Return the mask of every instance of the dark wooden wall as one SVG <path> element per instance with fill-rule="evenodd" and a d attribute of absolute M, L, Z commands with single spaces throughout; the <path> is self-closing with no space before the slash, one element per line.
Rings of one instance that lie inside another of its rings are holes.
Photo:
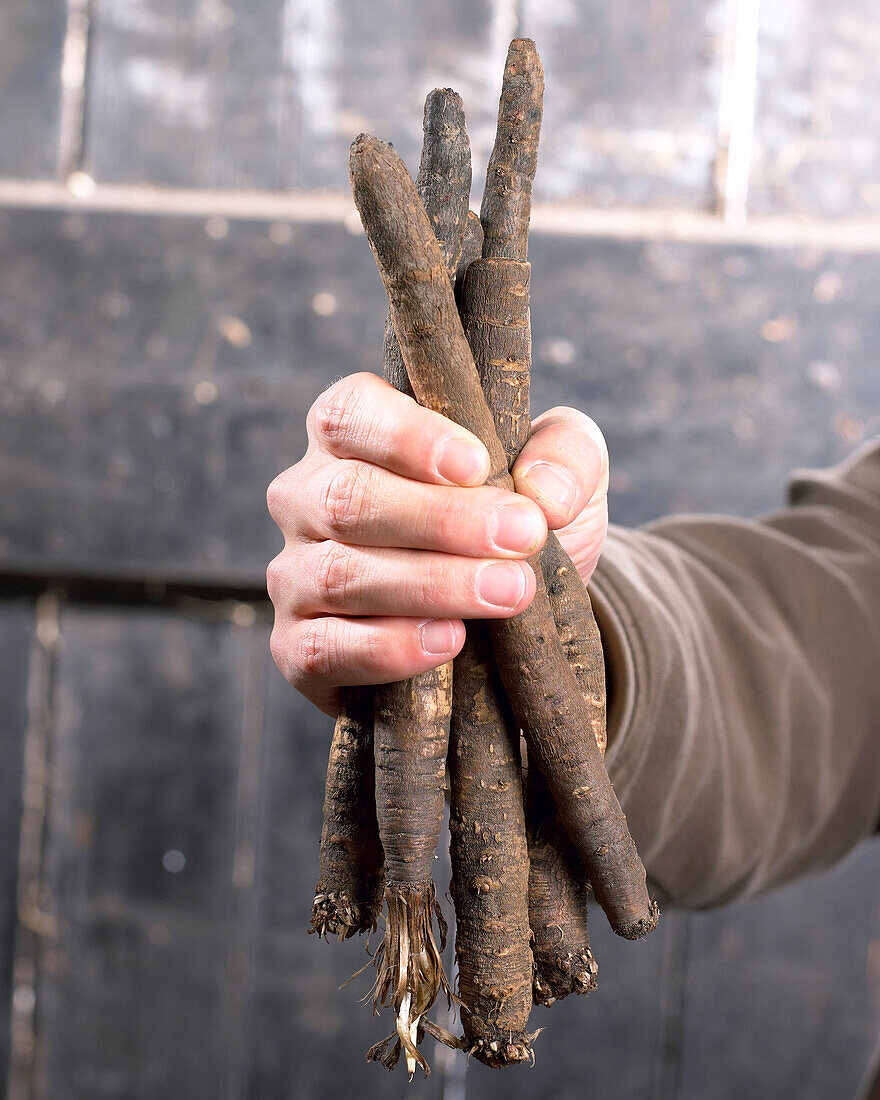
<path fill-rule="evenodd" d="M 679 509 L 751 513 L 779 505 L 790 468 L 833 462 L 880 429 L 880 152 L 876 53 L 880 16 L 869 0 L 664 0 L 650 4 L 588 0 L 378 0 L 7 0 L 0 9 L 0 801 L 0 1080 L 12 1100 L 371 1097 L 650 1100 L 853 1097 L 880 1032 L 880 847 L 868 845 L 834 873 L 717 914 L 670 914 L 646 944 L 622 944 L 594 921 L 600 991 L 547 1013 L 535 1069 L 495 1074 L 437 1052 L 433 1078 L 410 1086 L 361 1060 L 383 1028 L 357 1000 L 368 983 L 336 988 L 363 961 L 360 944 L 324 945 L 307 936 L 330 722 L 287 687 L 270 660 L 263 572 L 280 541 L 264 509 L 266 483 L 302 453 L 306 407 L 333 377 L 377 365 L 384 302 L 371 256 L 346 199 L 346 145 L 360 128 L 388 136 L 414 165 L 424 93 L 437 83 L 457 87 L 466 99 L 479 178 L 489 148 L 504 49 L 515 30 L 535 37 L 547 65 L 547 111 L 533 238 L 535 405 L 579 404 L 601 423 L 612 449 L 612 518 L 630 525 Z"/>

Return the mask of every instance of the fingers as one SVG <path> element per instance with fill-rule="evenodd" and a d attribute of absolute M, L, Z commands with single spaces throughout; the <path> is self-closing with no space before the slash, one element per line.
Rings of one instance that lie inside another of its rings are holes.
<path fill-rule="evenodd" d="M 287 549 L 271 563 L 267 572 L 268 589 L 277 614 L 303 618 L 339 614 L 350 616 L 403 616 L 464 619 L 473 618 L 508 617 L 519 613 L 531 602 L 535 592 L 535 574 L 526 562 L 489 560 L 409 550 L 367 548 L 327 541 L 302 546 L 294 553 Z"/>
<path fill-rule="evenodd" d="M 404 618 L 372 619 L 323 617 L 307 620 L 286 619 L 276 623 L 271 640 L 272 657 L 287 680 L 327 713 L 335 714 L 338 704 L 338 686 L 386 683 L 410 678 L 452 659 L 462 647 L 465 637 L 464 625 L 460 621 L 440 619 L 421 620 Z"/>
<path fill-rule="evenodd" d="M 428 485 L 403 477 L 368 462 L 311 457 L 279 476 L 269 490 L 270 511 L 288 538 L 303 537 L 366 546 L 381 546 L 430 550 L 475 557 L 521 557 L 531 555 L 546 539 L 547 526 L 541 509 L 522 496 L 491 487 L 464 489 L 441 485 Z"/>
<path fill-rule="evenodd" d="M 607 494 L 608 468 L 608 451 L 599 427 L 588 416 L 572 408 L 558 407 L 547 411 L 534 421 L 531 436 L 517 460 L 512 472 L 517 491 L 535 501 L 544 513 L 549 528 L 554 530 L 567 526 L 592 502 Z"/>
<path fill-rule="evenodd" d="M 266 578 L 277 615 L 271 644 L 274 658 L 289 681 L 327 713 L 337 713 L 340 686 L 391 682 L 411 677 L 452 659 L 464 643 L 464 619 L 509 617 L 520 613 L 534 598 L 535 576 L 523 559 L 543 546 L 548 527 L 558 529 L 581 575 L 587 580 L 601 549 L 607 523 L 608 456 L 604 440 L 594 421 L 574 409 L 555 408 L 539 417 L 513 471 L 517 494 L 483 485 L 489 469 L 488 453 L 477 439 L 449 420 L 421 406 L 374 375 L 360 374 L 339 381 L 318 398 L 308 415 L 309 449 L 304 459 L 277 477 L 268 491 L 269 510 L 286 537 L 286 548 L 270 565 Z"/>
<path fill-rule="evenodd" d="M 365 460 L 406 477 L 429 483 L 468 486 L 481 484 L 489 474 L 489 456 L 483 444 L 472 434 L 441 415 L 423 407 L 375 375 L 359 373 L 340 380 L 323 393 L 313 405 L 307 417 L 308 436 L 313 446 L 338 458 Z"/>

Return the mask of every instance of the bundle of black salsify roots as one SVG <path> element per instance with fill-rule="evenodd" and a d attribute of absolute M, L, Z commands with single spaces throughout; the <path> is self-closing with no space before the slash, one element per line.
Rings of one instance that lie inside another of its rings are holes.
<path fill-rule="evenodd" d="M 616 933 L 634 940 L 655 928 L 659 910 L 647 891 L 645 873 L 605 768 L 605 681 L 601 642 L 587 590 L 553 533 L 532 560 L 538 590 L 530 607 L 512 619 L 467 623 L 467 641 L 455 661 L 404 682 L 347 690 L 331 746 L 312 931 L 340 939 L 375 930 L 385 906 L 385 933 L 375 957 L 374 1011 L 391 1006 L 396 1029 L 366 1055 L 392 1069 L 403 1054 L 411 1076 L 417 1065 L 430 1072 L 419 1045 L 425 1033 L 494 1067 L 532 1060 L 535 1031 L 527 1031 L 531 1007 L 595 989 L 597 969 L 587 936 L 587 899 L 593 892 Z M 351 146 L 351 188 L 390 300 L 384 345 L 384 375 L 393 385 L 473 432 L 487 447 L 492 465 L 487 484 L 513 490 L 509 469 L 528 437 L 530 361 L 528 226 L 543 107 L 543 70 L 533 41 L 515 38 L 507 53 L 496 135 L 479 216 L 469 211 L 470 153 L 461 98 L 449 88 L 432 91 L 425 104 L 423 151 L 416 184 L 390 145 L 362 133 Z M 431 874 L 442 822 L 448 772 L 457 990 L 451 991 L 440 960 L 447 933 Z M 458 1038 L 426 1016 L 440 993 L 457 1007 L 463 1035 Z"/>

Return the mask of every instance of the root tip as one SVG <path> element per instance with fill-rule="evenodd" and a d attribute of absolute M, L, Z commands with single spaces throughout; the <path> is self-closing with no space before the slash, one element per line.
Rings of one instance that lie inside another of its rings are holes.
<path fill-rule="evenodd" d="M 342 895 L 329 893 L 316 895 L 308 934 L 316 934 L 322 939 L 327 940 L 332 935 L 341 942 L 357 934 L 376 932 L 379 914 L 376 907 L 352 902 Z"/>
<path fill-rule="evenodd" d="M 630 923 L 614 926 L 615 933 L 625 939 L 634 940 L 641 938 L 653 931 L 657 926 L 660 914 L 659 905 L 655 900 L 651 900 L 648 914 Z"/>
<path fill-rule="evenodd" d="M 597 988 L 598 968 L 592 953 L 588 950 L 578 955 L 571 953 L 555 956 L 551 962 L 544 960 L 536 964 L 533 983 L 533 999 L 535 1003 L 547 1007 L 571 994 L 588 994 Z"/>
<path fill-rule="evenodd" d="M 508 1065 L 518 1064 L 527 1061 L 534 1065 L 534 1053 L 531 1045 L 542 1029 L 532 1032 L 508 1032 L 480 1037 L 467 1049 L 467 1053 L 491 1068 L 501 1068 Z"/>

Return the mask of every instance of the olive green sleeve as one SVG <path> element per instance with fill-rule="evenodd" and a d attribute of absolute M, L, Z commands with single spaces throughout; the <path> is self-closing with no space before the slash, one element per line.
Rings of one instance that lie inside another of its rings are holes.
<path fill-rule="evenodd" d="M 834 864 L 874 831 L 880 818 L 880 441 L 874 441 L 837 468 L 793 474 L 787 508 L 752 521 L 710 516 L 679 516 L 634 530 L 612 527 L 590 588 L 603 637 L 610 687 L 608 768 L 651 879 L 665 903 L 698 909 L 748 897 Z"/>

